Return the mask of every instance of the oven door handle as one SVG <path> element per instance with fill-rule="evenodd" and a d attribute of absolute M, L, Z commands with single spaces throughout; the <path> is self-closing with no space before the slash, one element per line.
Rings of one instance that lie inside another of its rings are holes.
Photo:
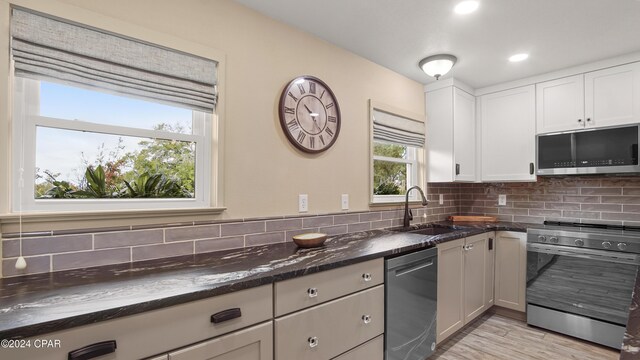
<path fill-rule="evenodd" d="M 556 245 L 547 245 L 534 243 L 530 243 L 526 245 L 528 251 L 558 255 L 590 259 L 619 263 L 636 265 L 640 265 L 640 257 L 636 254 L 616 252 L 601 250 L 578 248 Z"/>

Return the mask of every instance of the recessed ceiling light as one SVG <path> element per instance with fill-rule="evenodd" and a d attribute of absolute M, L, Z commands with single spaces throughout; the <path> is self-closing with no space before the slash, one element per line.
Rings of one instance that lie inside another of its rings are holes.
<path fill-rule="evenodd" d="M 455 13 L 463 15 L 471 13 L 475 11 L 479 6 L 479 2 L 474 0 L 466 0 L 468 1 L 463 1 L 456 5 L 454 9 Z"/>
<path fill-rule="evenodd" d="M 509 57 L 509 61 L 512 62 L 519 62 L 527 59 L 529 55 L 525 53 L 519 53 L 521 54 L 516 54 Z"/>

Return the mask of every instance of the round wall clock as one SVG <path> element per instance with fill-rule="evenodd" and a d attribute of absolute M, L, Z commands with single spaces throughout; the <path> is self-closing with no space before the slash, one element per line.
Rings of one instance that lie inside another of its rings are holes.
<path fill-rule="evenodd" d="M 328 149 L 333 145 L 339 135 L 341 123 L 341 117 L 338 103 L 331 89 L 321 80 L 312 76 L 302 76 L 293 80 L 285 87 L 280 99 L 279 112 L 280 124 L 289 141 L 297 148 L 308 153 L 318 153 Z"/>

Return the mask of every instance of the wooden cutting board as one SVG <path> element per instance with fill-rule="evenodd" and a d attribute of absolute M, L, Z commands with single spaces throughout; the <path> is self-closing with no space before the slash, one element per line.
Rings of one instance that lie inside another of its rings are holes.
<path fill-rule="evenodd" d="M 457 222 L 497 222 L 497 218 L 494 216 L 451 216 L 448 218 L 450 221 Z"/>

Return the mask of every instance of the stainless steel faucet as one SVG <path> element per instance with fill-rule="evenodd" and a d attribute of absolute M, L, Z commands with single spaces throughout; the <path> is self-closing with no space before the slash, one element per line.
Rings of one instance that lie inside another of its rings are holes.
<path fill-rule="evenodd" d="M 408 228 L 410 225 L 410 221 L 413 220 L 413 216 L 411 211 L 409 208 L 409 194 L 411 190 L 416 189 L 418 190 L 422 198 L 422 205 L 427 207 L 428 203 L 428 202 L 426 198 L 422 189 L 418 186 L 413 186 L 408 189 L 406 193 L 405 206 L 403 225 L 404 228 Z"/>

